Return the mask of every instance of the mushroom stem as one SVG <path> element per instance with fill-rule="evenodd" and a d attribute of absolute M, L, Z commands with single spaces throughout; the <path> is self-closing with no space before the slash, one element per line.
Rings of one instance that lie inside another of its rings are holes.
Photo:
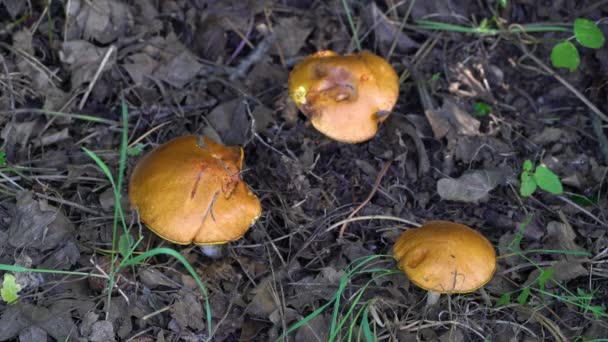
<path fill-rule="evenodd" d="M 222 249 L 222 245 L 214 244 L 210 245 L 201 245 L 200 248 L 201 251 L 204 255 L 209 257 L 213 259 L 218 259 L 222 257 L 223 256 Z"/>
<path fill-rule="evenodd" d="M 441 295 L 439 292 L 432 291 L 428 291 L 426 305 L 426 307 L 429 307 L 434 305 L 437 304 Z"/>

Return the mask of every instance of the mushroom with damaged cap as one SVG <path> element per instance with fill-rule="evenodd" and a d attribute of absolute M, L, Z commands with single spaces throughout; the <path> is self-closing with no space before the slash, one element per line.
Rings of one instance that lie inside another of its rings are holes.
<path fill-rule="evenodd" d="M 309 117 L 314 127 L 325 135 L 335 140 L 348 143 L 362 142 L 371 139 L 378 131 L 378 123 L 387 119 L 399 96 L 399 78 L 390 64 L 380 57 L 368 51 L 342 56 L 332 51 L 326 50 L 312 54 L 296 65 L 290 74 L 288 83 L 289 93 L 300 110 Z"/>
<path fill-rule="evenodd" d="M 132 206 L 138 210 L 140 219 L 155 233 L 164 239 L 177 244 L 217 245 L 240 239 L 261 214 L 261 203 L 241 178 L 240 174 L 244 154 L 242 147 L 226 147 L 206 137 L 201 138 L 194 135 L 189 135 L 176 138 L 156 148 L 141 159 L 133 170 L 129 184 L 129 198 Z"/>
<path fill-rule="evenodd" d="M 480 288 L 490 281 L 496 271 L 496 253 L 494 248 L 488 240 L 478 232 L 464 225 L 447 221 L 429 221 L 420 227 L 407 230 L 399 238 L 395 244 L 393 254 L 400 268 L 414 284 L 428 291 L 427 306 L 436 303 L 441 293 L 465 293 L 474 291 Z"/>

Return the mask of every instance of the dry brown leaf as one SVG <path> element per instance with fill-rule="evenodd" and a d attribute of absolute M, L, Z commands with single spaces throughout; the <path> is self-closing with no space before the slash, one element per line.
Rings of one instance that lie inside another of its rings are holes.
<path fill-rule="evenodd" d="M 489 192 L 499 185 L 504 183 L 507 179 L 508 173 L 501 171 L 477 170 L 465 174 L 458 178 L 446 178 L 440 179 L 437 183 L 437 191 L 441 198 L 445 200 L 457 201 L 475 203 L 487 199 Z"/>
<path fill-rule="evenodd" d="M 68 41 L 83 38 L 97 41 L 103 44 L 107 44 L 121 37 L 126 35 L 133 25 L 133 16 L 131 12 L 131 8 L 126 3 L 113 0 L 98 0 L 94 1 L 78 0 L 71 0 L 66 11 L 68 15 L 68 24 L 66 38 Z"/>
<path fill-rule="evenodd" d="M 544 240 L 544 248 L 556 250 L 577 251 L 584 251 L 584 249 L 575 243 L 576 235 L 571 225 L 556 221 L 548 222 L 546 236 Z M 571 255 L 567 254 L 556 254 L 556 257 L 561 260 L 573 260 L 581 258 L 582 256 Z"/>
<path fill-rule="evenodd" d="M 375 43 L 379 48 L 382 55 L 386 56 L 394 41 L 396 40 L 395 51 L 401 53 L 405 53 L 419 47 L 419 44 L 413 40 L 401 30 L 399 30 L 400 22 L 391 21 L 378 7 L 375 2 L 371 2 L 367 7 L 363 13 L 363 18 L 366 25 L 372 29 L 374 33 Z"/>

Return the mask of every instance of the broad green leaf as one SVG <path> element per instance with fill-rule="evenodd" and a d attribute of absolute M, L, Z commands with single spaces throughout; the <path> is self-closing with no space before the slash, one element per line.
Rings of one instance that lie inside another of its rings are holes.
<path fill-rule="evenodd" d="M 524 288 L 520 294 L 519 296 L 518 294 L 517 300 L 519 304 L 523 305 L 527 303 L 530 293 L 530 289 L 531 288 L 528 287 Z"/>
<path fill-rule="evenodd" d="M 497 307 L 510 304 L 511 299 L 511 295 L 508 293 L 506 293 L 501 296 L 496 303 L 496 307 Z"/>
<path fill-rule="evenodd" d="M 545 285 L 546 281 L 550 279 L 552 276 L 554 272 L 554 270 L 553 268 L 550 268 L 542 270 L 541 274 L 540 274 L 538 282 L 539 282 L 539 288 L 542 290 L 544 290 Z"/>
<path fill-rule="evenodd" d="M 574 23 L 574 32 L 576 40 L 584 47 L 598 49 L 602 47 L 605 42 L 605 38 L 602 32 L 599 28 L 594 22 L 587 19 L 581 18 L 577 18 Z"/>
<path fill-rule="evenodd" d="M 563 187 L 561 182 L 558 176 L 545 166 L 539 165 L 536 169 L 533 176 L 536 183 L 541 189 L 550 193 L 555 194 L 563 194 Z"/>
<path fill-rule="evenodd" d="M 0 291 L 0 296 L 6 303 L 10 304 L 15 302 L 19 298 L 18 293 L 21 289 L 20 285 L 16 283 L 16 279 L 15 276 L 9 273 L 5 273 L 3 282 L 2 287 Z"/>
<path fill-rule="evenodd" d="M 492 112 L 492 106 L 486 103 L 481 101 L 478 101 L 473 104 L 473 108 L 477 117 L 482 117 L 486 116 Z"/>
<path fill-rule="evenodd" d="M 531 174 L 527 171 L 523 171 L 521 175 L 520 194 L 520 195 L 524 197 L 528 197 L 530 196 L 536 191 L 537 185 L 534 178 L 532 174 Z"/>
<path fill-rule="evenodd" d="M 559 68 L 565 68 L 571 71 L 575 71 L 580 63 L 580 59 L 579 54 L 576 48 L 573 43 L 567 42 L 563 42 L 554 46 L 551 53 L 551 60 L 554 67 Z"/>
<path fill-rule="evenodd" d="M 533 165 L 531 160 L 525 160 L 523 164 L 523 170 L 526 171 L 531 172 L 533 169 Z"/>

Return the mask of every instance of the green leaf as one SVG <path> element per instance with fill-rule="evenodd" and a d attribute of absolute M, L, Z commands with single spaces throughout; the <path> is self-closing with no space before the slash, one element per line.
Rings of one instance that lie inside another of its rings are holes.
<path fill-rule="evenodd" d="M 554 270 L 553 268 L 543 269 L 539 277 L 539 281 L 538 279 L 540 289 L 543 290 L 544 290 L 545 282 L 551 278 L 554 272 Z"/>
<path fill-rule="evenodd" d="M 133 245 L 133 241 L 131 236 L 127 234 L 122 234 L 119 239 L 118 246 L 119 251 L 122 257 L 124 258 L 128 258 L 130 253 L 131 247 Z"/>
<path fill-rule="evenodd" d="M 127 155 L 132 157 L 135 156 L 136 156 L 142 153 L 144 149 L 144 144 L 140 143 L 137 143 L 136 145 L 127 149 Z"/>
<path fill-rule="evenodd" d="M 561 182 L 558 176 L 545 166 L 539 165 L 536 169 L 533 175 L 535 181 L 538 186 L 543 190 L 553 194 L 563 194 L 563 187 Z"/>
<path fill-rule="evenodd" d="M 362 325 L 365 338 L 366 342 L 374 342 L 373 334 L 372 333 L 370 328 L 369 317 L 368 319 L 369 313 L 369 306 L 366 306 L 366 307 L 363 314 L 362 321 Z"/>
<path fill-rule="evenodd" d="M 606 308 L 603 306 L 588 306 L 589 309 L 593 314 L 596 319 L 607 316 L 606 315 Z"/>
<path fill-rule="evenodd" d="M 492 106 L 486 103 L 481 101 L 478 101 L 473 104 L 473 108 L 477 117 L 482 117 L 486 116 L 492 112 Z"/>
<path fill-rule="evenodd" d="M 527 171 L 523 171 L 521 175 L 520 194 L 523 197 L 528 197 L 532 195 L 536 190 L 537 186 L 537 184 L 532 174 L 531 174 Z"/>
<path fill-rule="evenodd" d="M 518 294 L 517 300 L 519 304 L 524 305 L 528 300 L 530 293 L 530 289 L 531 288 L 528 287 L 524 288 L 520 294 L 519 296 Z"/>
<path fill-rule="evenodd" d="M 4 276 L 3 285 L 0 291 L 0 296 L 6 303 L 10 304 L 15 302 L 19 298 L 18 293 L 21 289 L 20 285 L 16 283 L 16 279 L 15 276 L 9 273 L 5 273 Z"/>
<path fill-rule="evenodd" d="M 500 297 L 496 303 L 496 307 L 507 305 L 509 304 L 511 300 L 511 296 L 509 293 L 505 293 Z"/>
<path fill-rule="evenodd" d="M 533 169 L 533 164 L 531 160 L 525 160 L 523 164 L 523 170 L 526 171 L 531 172 Z"/>
<path fill-rule="evenodd" d="M 6 165 L 6 155 L 4 151 L 0 151 L 0 167 L 2 167 Z"/>
<path fill-rule="evenodd" d="M 499 5 L 503 8 L 507 8 L 508 4 L 508 0 L 499 0 Z"/>
<path fill-rule="evenodd" d="M 577 18 L 574 23 L 574 32 L 576 40 L 583 46 L 589 48 L 598 49 L 602 47 L 605 42 L 605 38 L 602 32 L 599 28 L 594 22 L 587 19 L 581 18 Z"/>
<path fill-rule="evenodd" d="M 570 196 L 570 199 L 575 203 L 579 205 L 584 207 L 586 206 L 590 206 L 597 205 L 599 202 L 599 193 L 594 193 L 591 197 L 587 197 L 583 195 L 574 194 Z"/>
<path fill-rule="evenodd" d="M 563 42 L 554 46 L 551 53 L 551 60 L 554 67 L 559 68 L 568 68 L 571 72 L 575 71 L 580 63 L 580 59 L 579 54 L 576 48 L 573 43 L 567 42 Z"/>

